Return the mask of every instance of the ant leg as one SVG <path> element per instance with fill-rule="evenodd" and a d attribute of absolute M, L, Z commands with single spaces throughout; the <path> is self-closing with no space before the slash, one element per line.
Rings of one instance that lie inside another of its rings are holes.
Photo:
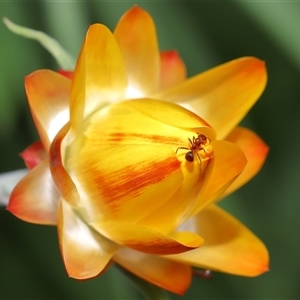
<path fill-rule="evenodd" d="M 206 150 L 205 149 L 201 147 L 199 150 L 199 151 L 202 150 L 207 154 Z"/>
<path fill-rule="evenodd" d="M 195 152 L 200 162 L 200 169 L 202 165 L 202 161 L 201 158 L 196 150 Z"/>
<path fill-rule="evenodd" d="M 178 147 L 175 153 L 177 154 L 178 150 L 180 149 L 187 150 L 191 150 L 189 148 L 185 147 Z"/>

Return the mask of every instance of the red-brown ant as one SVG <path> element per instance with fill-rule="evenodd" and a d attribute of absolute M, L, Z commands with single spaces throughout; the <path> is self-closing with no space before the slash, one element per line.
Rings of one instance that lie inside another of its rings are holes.
<path fill-rule="evenodd" d="M 178 147 L 175 153 L 177 154 L 178 150 L 180 149 L 184 149 L 189 150 L 185 155 L 185 159 L 189 162 L 193 162 L 194 160 L 194 154 L 196 154 L 200 161 L 201 163 L 201 159 L 197 151 L 204 150 L 203 145 L 207 143 L 208 138 L 205 135 L 197 133 L 198 135 L 195 139 L 194 135 L 192 141 L 189 137 L 188 139 L 191 145 L 190 148 L 184 147 Z"/>

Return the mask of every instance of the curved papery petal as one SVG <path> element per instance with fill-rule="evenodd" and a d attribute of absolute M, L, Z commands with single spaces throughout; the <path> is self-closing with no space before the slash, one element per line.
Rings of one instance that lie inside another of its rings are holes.
<path fill-rule="evenodd" d="M 58 190 L 63 198 L 71 205 L 79 207 L 80 205 L 80 198 L 75 185 L 65 168 L 63 164 L 62 151 L 62 143 L 65 137 L 69 131 L 70 125 L 68 122 L 58 133 L 52 142 L 51 147 L 49 153 L 49 157 L 50 169 L 53 180 Z"/>
<path fill-rule="evenodd" d="M 143 253 L 126 248 L 120 248 L 116 253 L 113 258 L 113 260 L 126 269 L 137 276 L 138 276 L 149 282 L 158 286 L 164 289 L 177 294 L 183 295 L 186 290 L 190 286 L 192 274 L 190 266 L 156 256 Z"/>
<path fill-rule="evenodd" d="M 206 208 L 186 223 L 183 228 L 199 233 L 204 237 L 205 243 L 201 248 L 184 253 L 167 257 L 183 263 L 186 263 L 197 267 L 239 275 L 252 277 L 268 271 L 269 256 L 265 245 L 254 234 L 235 218 L 217 206 L 212 204 Z"/>
<path fill-rule="evenodd" d="M 94 147 L 89 144 L 82 149 L 81 153 L 68 162 L 68 166 L 72 171 L 71 175 L 80 193 L 80 197 L 83 202 L 88 215 L 88 219 L 93 220 L 108 218 L 128 222 L 136 222 L 144 217 L 171 197 L 181 185 L 183 178 L 179 162 L 170 148 L 146 145 L 128 145 L 122 146 L 118 145 L 102 146 Z"/>
<path fill-rule="evenodd" d="M 140 225 L 153 228 L 161 232 L 167 233 L 172 231 L 176 228 L 183 222 L 184 222 L 189 215 L 198 196 L 201 192 L 209 183 L 210 179 L 210 175 L 213 169 L 213 161 L 214 153 L 212 149 L 207 149 L 207 151 L 202 150 L 195 154 L 194 161 L 190 162 L 186 160 L 182 157 L 181 169 L 183 173 L 184 180 L 174 195 L 148 215 L 148 216 L 139 222 Z"/>
<path fill-rule="evenodd" d="M 165 52 L 161 52 L 160 56 L 161 66 L 160 86 L 160 90 L 172 87 L 182 82 L 186 79 L 187 74 L 186 69 L 186 67 L 183 61 L 177 52 L 178 51 L 163 51 Z"/>
<path fill-rule="evenodd" d="M 43 144 L 39 141 L 34 143 L 33 143 L 20 153 L 20 155 L 24 161 L 27 168 L 30 169 L 31 169 L 37 165 L 43 160 L 47 157 L 47 153 L 44 148 Z"/>
<path fill-rule="evenodd" d="M 200 119 L 193 115 L 189 118 L 190 112 L 176 105 L 162 102 L 163 106 L 152 104 L 160 101 L 151 101 L 135 100 L 113 105 L 92 115 L 83 125 L 81 135 L 67 148 L 66 166 L 80 193 L 80 197 L 84 207 L 90 207 L 87 212 L 89 220 L 110 217 L 128 222 L 136 222 L 144 218 L 171 198 L 181 185 L 183 180 L 181 160 L 185 163 L 187 175 L 191 178 L 191 182 L 197 182 L 194 186 L 189 185 L 193 196 L 201 183 L 199 178 L 201 171 L 198 165 L 193 168 L 187 164 L 184 158 L 184 154 L 187 150 L 182 149 L 180 153 L 175 153 L 179 147 L 189 147 L 189 141 L 193 136 L 191 132 L 180 128 L 174 127 L 158 122 L 157 118 L 166 117 L 164 121 L 176 123 L 171 118 L 173 114 L 175 118 L 187 119 L 185 125 L 199 126 L 197 130 L 202 126 L 209 134 L 214 135 L 213 129 L 204 125 Z M 146 111 L 140 112 L 141 108 L 157 111 L 156 116 L 153 112 L 150 116 L 145 115 Z M 179 126 L 184 121 L 178 119 Z M 183 197 L 183 192 L 178 201 Z M 205 170 L 203 162 L 203 173 Z M 167 113 L 163 109 L 168 109 Z M 177 211 L 182 215 L 182 211 Z M 188 202 L 187 198 L 184 203 Z"/>
<path fill-rule="evenodd" d="M 155 98 L 179 103 L 191 109 L 203 118 L 208 121 L 218 134 L 218 139 L 222 139 L 237 125 L 260 96 L 265 87 L 267 79 L 267 75 L 264 62 L 252 57 L 246 57 L 234 60 L 214 68 L 193 77 L 178 85 L 166 90 L 160 92 L 153 96 Z"/>
<path fill-rule="evenodd" d="M 140 96 L 145 96 L 157 92 L 159 88 L 160 68 L 159 64 L 160 60 L 155 25 L 151 17 L 148 13 L 137 6 L 135 6 L 125 13 L 120 20 L 116 27 L 114 34 L 122 52 L 125 62 L 128 78 L 128 82 L 130 89 Z M 129 93 L 128 97 L 133 98 Z"/>
<path fill-rule="evenodd" d="M 201 192 L 198 196 L 193 209 L 191 215 L 198 213 L 203 207 L 216 200 L 224 191 L 236 178 L 244 169 L 247 163 L 247 160 L 242 150 L 236 145 L 227 141 L 223 141 L 215 140 L 212 144 L 214 151 L 214 164 L 211 176 L 205 188 Z"/>
<path fill-rule="evenodd" d="M 148 228 L 134 224 L 128 223 L 124 223 L 120 221 L 104 220 L 96 222 L 91 222 L 90 225 L 106 237 L 123 246 L 139 251 L 150 254 L 159 255 L 164 255 L 181 253 L 187 251 L 200 247 L 203 243 L 203 238 L 197 234 L 185 231 L 177 232 L 173 232 L 168 235 L 163 234 L 150 228 Z"/>
<path fill-rule="evenodd" d="M 236 144 L 243 150 L 248 161 L 247 165 L 243 171 L 239 176 L 229 187 L 222 196 L 222 198 L 225 197 L 233 192 L 249 181 L 250 179 L 256 175 L 261 168 L 264 163 L 268 153 L 269 149 L 262 139 L 250 130 L 242 127 L 236 127 L 226 138 L 226 140 Z"/>
<path fill-rule="evenodd" d="M 177 105 L 161 101 L 145 99 L 130 100 L 111 105 L 95 113 L 86 120 L 82 125 L 80 134 L 78 134 L 78 139 L 80 143 L 77 142 L 71 146 L 69 150 L 75 155 L 81 151 L 85 142 L 93 143 L 93 147 L 103 146 L 115 144 L 116 145 L 127 145 L 131 144 L 138 145 L 160 145 L 174 147 L 174 153 L 179 146 L 188 146 L 188 138 L 192 138 L 193 134 L 198 131 L 207 135 L 210 139 L 214 138 L 215 134 L 214 130 L 203 120 L 192 113 Z M 112 155 L 116 152 L 111 151 Z M 187 125 L 190 127 L 183 128 Z"/>
<path fill-rule="evenodd" d="M 197 115 L 190 111 L 180 106 L 175 104 L 157 100 L 145 99 L 138 99 L 119 103 L 117 107 L 123 107 L 138 112 L 146 117 L 156 120 L 160 122 L 174 127 L 179 128 L 196 133 L 197 132 L 203 134 L 211 140 L 214 140 L 216 136 L 215 130 L 203 119 Z"/>
<path fill-rule="evenodd" d="M 51 143 L 56 134 L 60 129 L 69 119 L 69 101 L 70 97 L 71 81 L 65 77 L 59 74 L 49 70 L 40 70 L 34 72 L 25 78 L 25 86 L 29 104 L 34 121 L 40 137 L 46 151 L 48 151 Z"/>
<path fill-rule="evenodd" d="M 33 223 L 55 225 L 57 222 L 57 210 L 59 195 L 56 189 L 50 173 L 48 160 L 46 159 L 34 168 L 17 184 L 12 193 L 10 199 L 7 209 L 19 218 L 25 221 Z"/>
<path fill-rule="evenodd" d="M 85 279 L 97 276 L 101 272 L 104 270 L 113 255 L 118 248 L 116 244 L 102 236 L 87 225 L 78 215 L 67 202 L 62 199 L 61 200 L 58 213 L 58 229 L 60 248 L 62 254 L 66 269 L 70 277 L 78 279 Z"/>
<path fill-rule="evenodd" d="M 71 98 L 70 114 L 72 126 L 76 131 L 80 126 L 83 119 L 93 111 L 103 106 L 108 103 L 114 102 L 124 97 L 127 86 L 127 79 L 123 59 L 117 43 L 113 35 L 108 28 L 100 24 L 93 24 L 89 29 L 86 35 L 75 70 L 73 80 Z"/>

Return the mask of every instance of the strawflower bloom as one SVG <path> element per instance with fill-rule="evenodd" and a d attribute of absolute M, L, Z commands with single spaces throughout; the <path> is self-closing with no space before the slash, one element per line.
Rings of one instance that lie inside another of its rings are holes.
<path fill-rule="evenodd" d="M 74 71 L 37 70 L 25 78 L 25 86 L 31 112 L 41 140 L 27 148 L 21 155 L 30 171 L 17 185 L 11 195 L 8 210 L 18 217 L 31 223 L 57 225 L 60 248 L 66 270 L 71 278 L 85 279 L 97 276 L 114 262 L 143 279 L 174 293 L 183 294 L 191 284 L 192 266 L 244 276 L 256 276 L 268 270 L 268 253 L 263 243 L 241 223 L 217 205 L 217 201 L 231 193 L 248 181 L 259 171 L 267 155 L 268 147 L 255 133 L 237 125 L 260 96 L 265 86 L 267 78 L 264 62 L 252 57 L 245 57 L 227 63 L 188 79 L 184 63 L 175 51 L 159 52 L 154 23 L 150 15 L 136 5 L 124 14 L 113 33 L 104 25 L 94 24 L 88 30 Z"/>

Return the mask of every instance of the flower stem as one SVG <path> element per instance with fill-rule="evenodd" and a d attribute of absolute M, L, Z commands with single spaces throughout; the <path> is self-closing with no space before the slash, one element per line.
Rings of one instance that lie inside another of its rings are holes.
<path fill-rule="evenodd" d="M 39 42 L 45 49 L 49 51 L 56 60 L 60 68 L 67 70 L 73 70 L 75 66 L 75 60 L 57 41 L 46 34 L 42 32 L 21 26 L 14 23 L 7 18 L 3 18 L 3 21 L 9 30 L 17 34 L 26 38 L 33 39 Z"/>

